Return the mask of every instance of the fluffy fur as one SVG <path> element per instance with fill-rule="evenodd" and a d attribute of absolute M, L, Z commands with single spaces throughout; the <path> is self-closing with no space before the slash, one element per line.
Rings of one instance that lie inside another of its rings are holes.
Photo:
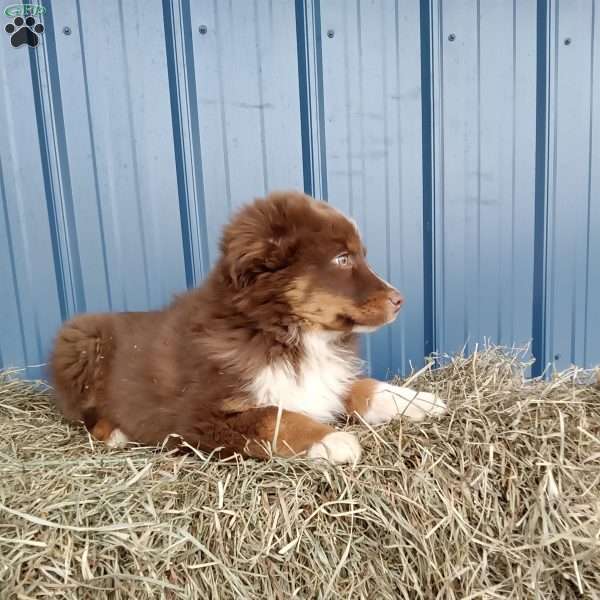
<path fill-rule="evenodd" d="M 64 324 L 57 337 L 50 365 L 58 404 L 69 419 L 82 420 L 94 436 L 114 445 L 130 440 L 156 445 L 173 433 L 202 450 L 265 457 L 271 452 L 286 456 L 301 454 L 349 463 L 361 456 L 357 441 L 335 431 L 330 424 L 341 415 L 356 413 L 377 424 L 399 414 L 421 418 L 424 414 L 443 412 L 443 403 L 429 411 L 427 401 L 413 408 L 411 394 L 395 394 L 378 382 L 359 379 L 360 364 L 355 351 L 355 333 L 373 330 L 395 319 L 402 302 L 400 294 L 371 271 L 365 260 L 366 253 L 355 224 L 327 204 L 295 192 L 275 193 L 243 208 L 224 230 L 219 261 L 202 286 L 181 296 L 164 310 L 139 313 L 81 315 Z"/>
<path fill-rule="evenodd" d="M 257 406 L 277 405 L 286 410 L 303 413 L 323 422 L 329 422 L 345 414 L 344 400 L 357 377 L 360 373 L 361 363 L 347 347 L 338 343 L 338 333 L 320 330 L 301 333 L 300 343 L 303 350 L 302 360 L 295 365 L 284 358 L 275 361 L 262 369 L 248 387 L 256 401 Z"/>

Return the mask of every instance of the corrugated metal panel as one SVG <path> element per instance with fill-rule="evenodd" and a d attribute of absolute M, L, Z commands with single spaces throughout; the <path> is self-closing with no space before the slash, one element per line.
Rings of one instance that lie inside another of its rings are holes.
<path fill-rule="evenodd" d="M 437 3 L 432 13 L 434 142 L 433 157 L 434 265 L 435 335 L 437 350 L 453 353 L 465 343 L 470 350 L 485 338 L 506 345 L 526 342 L 532 334 L 535 162 L 536 127 L 536 0 L 521 0 L 517 2 L 482 2 L 467 0 L 458 2 Z"/>
<path fill-rule="evenodd" d="M 6 35 L 0 42 L 0 282 L 0 364 L 20 366 L 43 363 L 58 323 L 75 312 L 150 308 L 165 304 L 171 294 L 201 281 L 215 259 L 220 228 L 234 208 L 269 189 L 296 187 L 327 199 L 356 218 L 365 234 L 373 266 L 407 294 L 406 311 L 395 325 L 370 337 L 365 349 L 376 376 L 419 365 L 430 350 L 453 352 L 488 338 L 506 344 L 532 342 L 541 364 L 558 356 L 557 365 L 600 363 L 600 243 L 594 234 L 600 227 L 600 49 L 600 11 L 595 2 L 388 0 L 255 0 L 242 2 L 171 0 L 137 2 L 56 0 L 46 3 L 45 31 L 38 49 L 12 48 Z"/>
<path fill-rule="evenodd" d="M 204 188 L 210 259 L 214 260 L 219 234 L 231 211 L 256 196 L 262 196 L 269 190 L 284 187 L 302 188 L 302 160 L 296 37 L 295 8 L 293 2 L 222 2 L 204 0 L 188 3 L 188 17 L 195 31 L 189 33 L 192 48 L 186 60 L 194 62 L 195 95 L 199 112 L 199 137 L 203 151 Z M 206 34 L 197 33 L 201 24 L 206 27 Z"/>
<path fill-rule="evenodd" d="M 367 3 L 338 1 L 322 2 L 320 14 L 322 37 L 327 184 L 328 200 L 356 219 L 366 241 L 369 259 L 380 274 L 404 292 L 408 301 L 396 324 L 367 337 L 366 353 L 375 374 L 380 376 L 409 369 L 409 362 L 419 366 L 424 356 L 423 324 L 422 199 L 420 69 L 420 3 L 383 1 Z"/>
<path fill-rule="evenodd" d="M 143 310 L 166 302 L 174 290 L 185 286 L 169 96 L 169 86 L 161 4 L 157 0 L 143 4 L 107 2 L 65 2 L 51 6 L 43 52 L 38 52 L 40 77 L 49 82 L 49 89 L 43 95 L 57 152 L 48 159 L 55 171 L 53 198 L 63 216 L 59 221 L 62 268 L 73 273 L 73 280 L 64 282 L 68 296 L 72 296 L 67 312 L 110 310 Z M 71 35 L 62 33 L 65 26 L 70 27 Z"/>
<path fill-rule="evenodd" d="M 62 319 L 54 259 L 54 223 L 53 204 L 47 202 L 47 174 L 38 134 L 40 130 L 39 92 L 32 84 L 33 67 L 30 63 L 30 53 L 26 50 L 16 51 L 3 38 L 0 47 L 0 191 L 2 206 L 0 213 L 0 344 L 0 358 L 4 366 L 36 365 L 44 361 L 48 348 L 48 342 Z"/>
<path fill-rule="evenodd" d="M 600 362 L 600 247 L 597 233 L 600 229 L 600 35 L 600 10 L 596 3 L 583 0 L 554 4 L 549 11 L 548 127 L 547 216 L 547 251 L 546 272 L 547 280 L 545 353 L 559 368 L 572 364 L 596 364 Z"/>

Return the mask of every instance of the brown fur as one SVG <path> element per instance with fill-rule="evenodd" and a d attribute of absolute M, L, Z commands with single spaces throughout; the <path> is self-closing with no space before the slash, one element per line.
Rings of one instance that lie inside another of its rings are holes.
<path fill-rule="evenodd" d="M 348 415 L 357 415 L 362 416 L 368 411 L 371 401 L 374 396 L 377 387 L 379 383 L 377 380 L 364 378 L 366 379 L 358 379 L 352 386 L 350 392 L 345 400 L 346 408 Z"/>
<path fill-rule="evenodd" d="M 95 422 L 95 424 L 91 427 L 90 432 L 95 439 L 102 441 L 107 441 L 115 428 L 115 427 L 109 420 L 102 418 Z"/>
<path fill-rule="evenodd" d="M 363 244 L 352 222 L 326 204 L 292 192 L 277 193 L 243 208 L 225 229 L 221 244 L 221 258 L 201 288 L 183 294 L 164 310 L 139 313 L 81 315 L 64 324 L 57 337 L 51 360 L 51 371 L 59 406 L 69 420 L 83 420 L 89 430 L 100 439 L 107 439 L 111 426 L 118 427 L 129 439 L 148 444 L 158 444 L 173 432 L 201 450 L 223 449 L 260 457 L 265 455 L 263 443 L 273 443 L 277 420 L 276 406 L 259 407 L 247 387 L 264 367 L 282 358 L 295 367 L 302 362 L 304 350 L 301 340 L 305 331 L 324 330 L 340 332 L 337 344 L 350 350 L 355 345 L 353 327 L 376 327 L 393 320 L 401 302 L 399 294 L 373 274 L 365 264 Z M 333 429 L 302 414 L 282 411 L 275 451 L 284 456 L 304 452 Z M 348 405 L 350 412 L 363 409 L 364 391 L 358 383 Z M 342 252 L 352 256 L 351 268 L 331 261 Z"/>

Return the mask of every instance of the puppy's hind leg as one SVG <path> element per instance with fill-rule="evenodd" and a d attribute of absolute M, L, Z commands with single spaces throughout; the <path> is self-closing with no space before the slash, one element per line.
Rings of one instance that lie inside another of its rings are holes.
<path fill-rule="evenodd" d="M 88 426 L 88 430 L 94 438 L 105 443 L 109 448 L 124 448 L 131 441 L 119 428 L 114 426 L 108 419 L 100 418 L 91 429 Z"/>
<path fill-rule="evenodd" d="M 81 315 L 64 324 L 57 336 L 54 346 L 50 363 L 51 380 L 55 390 L 56 402 L 66 418 L 73 421 L 83 420 L 90 431 L 100 419 L 104 395 L 106 372 L 109 367 L 112 353 L 112 328 L 109 315 Z"/>
<path fill-rule="evenodd" d="M 84 412 L 84 423 L 91 436 L 97 440 L 103 442 L 110 448 L 123 448 L 131 441 L 124 433 L 109 420 L 103 417 L 98 418 L 95 408 L 91 408 Z"/>
<path fill-rule="evenodd" d="M 361 446 L 353 434 L 337 431 L 325 424 L 316 421 L 305 415 L 285 410 L 279 412 L 276 406 L 268 406 L 224 415 L 216 422 L 197 424 L 195 439 L 184 436 L 189 442 L 197 444 L 204 449 L 222 447 L 227 453 L 236 452 L 255 458 L 268 458 L 270 454 L 282 457 L 291 457 L 295 456 L 326 460 L 334 464 L 355 463 L 361 458 Z"/>

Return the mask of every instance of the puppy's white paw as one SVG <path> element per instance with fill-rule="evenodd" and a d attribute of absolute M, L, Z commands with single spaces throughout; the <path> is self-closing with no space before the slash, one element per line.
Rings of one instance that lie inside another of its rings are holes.
<path fill-rule="evenodd" d="M 326 460 L 333 464 L 338 464 L 349 463 L 354 464 L 358 462 L 362 453 L 360 444 L 355 435 L 345 432 L 332 432 L 323 437 L 320 441 L 312 445 L 307 452 L 308 457 L 314 459 L 321 458 Z"/>
<path fill-rule="evenodd" d="M 367 423 L 375 425 L 387 422 L 395 418 L 405 416 L 412 420 L 418 421 L 430 416 L 437 416 L 447 413 L 446 403 L 440 398 L 429 392 L 419 392 L 410 388 L 393 385 L 381 382 L 376 388 L 371 399 L 369 408 L 363 417 Z"/>
<path fill-rule="evenodd" d="M 108 447 L 117 449 L 118 448 L 124 448 L 130 441 L 128 437 L 119 429 L 115 427 L 105 442 Z"/>

